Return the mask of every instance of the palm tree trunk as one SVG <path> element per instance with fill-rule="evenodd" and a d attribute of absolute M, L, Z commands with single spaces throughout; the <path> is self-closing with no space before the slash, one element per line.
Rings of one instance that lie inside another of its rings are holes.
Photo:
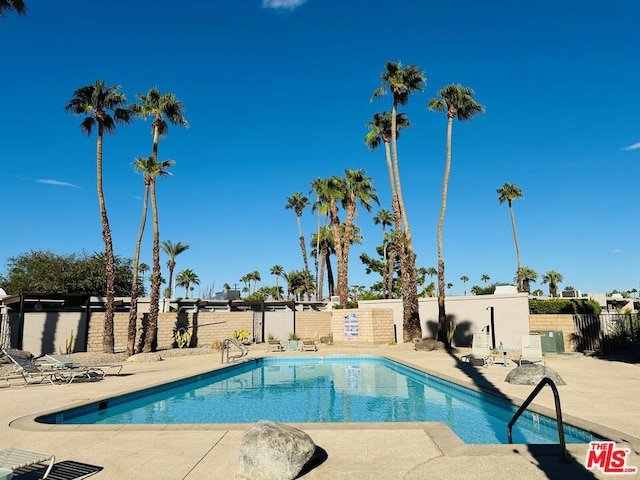
<path fill-rule="evenodd" d="M 325 245 L 325 240 L 323 240 L 322 245 L 320 249 L 319 268 L 318 289 L 319 289 L 318 293 L 319 299 L 323 299 L 323 286 L 327 249 Z"/>
<path fill-rule="evenodd" d="M 152 271 L 151 279 L 152 283 L 149 312 L 143 352 L 151 352 L 155 350 L 155 345 L 159 312 L 160 286 L 160 279 L 161 275 L 160 270 L 159 251 L 160 251 L 158 214 L 156 196 L 156 178 L 151 179 L 151 196 L 153 223 Z"/>
<path fill-rule="evenodd" d="M 330 205 L 330 219 L 336 252 L 338 275 L 338 283 L 337 287 L 340 298 L 340 305 L 345 309 L 348 299 L 348 293 L 346 285 L 346 279 L 343 274 L 343 244 L 340 233 L 340 224 L 335 200 L 331 198 Z"/>
<path fill-rule="evenodd" d="M 391 299 L 394 295 L 393 282 L 394 277 L 394 273 L 395 259 L 397 255 L 397 250 L 394 244 L 391 244 L 387 268 L 387 298 Z"/>
<path fill-rule="evenodd" d="M 106 293 L 105 315 L 104 319 L 103 338 L 103 353 L 114 353 L 114 305 L 115 289 L 114 256 L 111 232 L 104 198 L 102 168 L 103 160 L 102 156 L 103 134 L 103 127 L 100 121 L 98 125 L 97 148 L 97 187 L 102 227 L 102 234 L 105 247 Z"/>
<path fill-rule="evenodd" d="M 331 263 L 330 259 L 331 255 L 331 252 L 328 252 L 326 256 L 327 281 L 328 288 L 328 292 L 330 297 L 335 295 L 335 284 L 333 272 Z"/>
<path fill-rule="evenodd" d="M 438 223 L 437 234 L 438 260 L 438 340 L 444 341 L 448 340 L 445 334 L 446 319 L 445 302 L 445 284 L 444 267 L 442 243 L 442 233 L 446 207 L 448 183 L 451 163 L 451 144 L 453 117 L 448 114 L 446 154 L 446 160 L 441 201 L 441 209 Z"/>
<path fill-rule="evenodd" d="M 312 300 L 311 299 L 310 290 L 311 292 L 310 278 L 310 274 L 307 255 L 306 249 L 306 245 L 304 239 L 301 226 L 300 215 L 296 215 L 298 225 L 299 233 L 300 245 L 303 258 L 304 267 L 305 271 L 305 285 L 307 296 L 308 301 Z"/>
<path fill-rule="evenodd" d="M 520 260 L 520 255 L 519 246 L 517 238 L 515 219 L 513 212 L 511 199 L 508 201 L 514 239 L 516 251 L 517 259 L 517 274 L 518 292 L 522 291 L 521 267 Z"/>
<path fill-rule="evenodd" d="M 145 228 L 146 222 L 147 210 L 149 191 L 149 179 L 145 173 L 145 191 L 144 196 L 141 222 L 136 242 L 133 264 L 132 286 L 130 307 L 128 329 L 127 345 L 126 352 L 127 358 L 135 353 L 135 343 L 137 320 L 137 290 L 138 268 L 141 244 Z"/>

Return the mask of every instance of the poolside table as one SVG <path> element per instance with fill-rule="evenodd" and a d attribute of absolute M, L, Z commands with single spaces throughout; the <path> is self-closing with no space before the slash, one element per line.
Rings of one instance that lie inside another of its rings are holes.
<path fill-rule="evenodd" d="M 503 367 L 507 367 L 509 363 L 509 360 L 507 354 L 514 351 L 514 349 L 500 348 L 494 349 L 502 354 L 503 356 Z"/>

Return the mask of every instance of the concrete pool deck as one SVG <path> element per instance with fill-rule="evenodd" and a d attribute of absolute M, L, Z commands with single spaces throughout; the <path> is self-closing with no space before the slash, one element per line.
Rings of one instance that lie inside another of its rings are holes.
<path fill-rule="evenodd" d="M 69 408 L 79 404 L 219 368 L 222 360 L 218 354 L 166 358 L 163 362 L 143 363 L 126 362 L 121 376 L 108 376 L 102 381 L 61 386 L 31 385 L 24 387 L 14 380 L 9 388 L 0 387 L 0 448 L 19 447 L 56 454 L 56 464 L 50 476 L 53 480 L 82 478 L 80 474 L 96 472 L 91 478 L 102 479 L 135 478 L 139 480 L 193 480 L 235 477 L 241 441 L 248 427 L 213 425 L 182 426 L 178 425 L 66 426 L 34 424 L 33 415 Z M 568 445 L 569 463 L 560 462 L 560 449 L 557 444 L 540 448 L 523 445 L 465 445 L 442 423 L 418 423 L 414 424 L 307 424 L 300 427 L 327 453 L 324 461 L 300 478 L 307 479 L 481 479 L 524 478 L 529 479 L 612 478 L 598 469 L 586 470 L 584 466 L 588 444 Z M 559 373 L 568 385 L 558 387 L 565 421 L 583 428 L 596 424 L 592 429 L 617 442 L 617 447 L 630 448 L 626 465 L 640 467 L 640 364 L 579 356 L 571 358 L 549 358 L 546 365 Z M 371 354 L 387 356 L 474 388 L 480 388 L 522 402 L 535 387 L 508 384 L 503 380 L 511 369 L 496 365 L 485 368 L 460 364 L 459 357 L 442 351 L 419 352 L 400 346 L 362 347 L 321 346 L 318 352 L 293 352 L 289 355 Z M 550 389 L 545 387 L 534 402 L 538 410 L 553 412 L 554 401 Z M 253 346 L 249 357 L 282 356 L 290 353 L 265 353 L 265 346 Z M 14 480 L 37 478 L 33 472 L 14 476 Z M 636 478 L 632 475 L 622 475 L 618 478 Z"/>

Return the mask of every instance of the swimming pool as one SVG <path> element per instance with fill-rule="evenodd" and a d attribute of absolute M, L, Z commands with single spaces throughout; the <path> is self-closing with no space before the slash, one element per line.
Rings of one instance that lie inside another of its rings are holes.
<path fill-rule="evenodd" d="M 286 423 L 377 422 L 444 422 L 467 444 L 507 443 L 506 426 L 518 407 L 502 399 L 466 388 L 382 357 L 370 356 L 328 356 L 324 357 L 286 357 L 257 359 L 163 385 L 40 417 L 35 421 L 52 424 L 127 424 L 252 423 L 265 419 Z M 514 443 L 540 444 L 559 443 L 555 420 L 530 412 L 525 412 L 514 426 L 513 435 Z M 597 438 L 589 433 L 566 424 L 564 428 L 567 443 L 586 443 Z"/>

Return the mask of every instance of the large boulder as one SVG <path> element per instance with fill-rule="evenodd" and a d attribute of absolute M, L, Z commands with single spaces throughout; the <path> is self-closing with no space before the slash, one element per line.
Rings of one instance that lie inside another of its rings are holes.
<path fill-rule="evenodd" d="M 249 480 L 294 480 L 316 452 L 316 445 L 307 433 L 287 425 L 265 420 L 261 420 L 246 433 L 241 446 L 237 478 Z"/>
<path fill-rule="evenodd" d="M 414 349 L 417 351 L 423 351 L 444 350 L 445 348 L 445 343 L 431 339 L 425 339 L 423 340 L 419 340 L 414 343 Z"/>
<path fill-rule="evenodd" d="M 552 369 L 542 365 L 536 364 L 524 364 L 510 371 L 505 380 L 508 383 L 520 385 L 537 385 L 545 377 L 549 378 L 557 385 L 566 385 L 565 381 Z"/>
<path fill-rule="evenodd" d="M 131 356 L 126 360 L 129 362 L 157 362 L 163 360 L 160 354 L 156 352 L 151 352 L 149 353 L 139 353 Z"/>

